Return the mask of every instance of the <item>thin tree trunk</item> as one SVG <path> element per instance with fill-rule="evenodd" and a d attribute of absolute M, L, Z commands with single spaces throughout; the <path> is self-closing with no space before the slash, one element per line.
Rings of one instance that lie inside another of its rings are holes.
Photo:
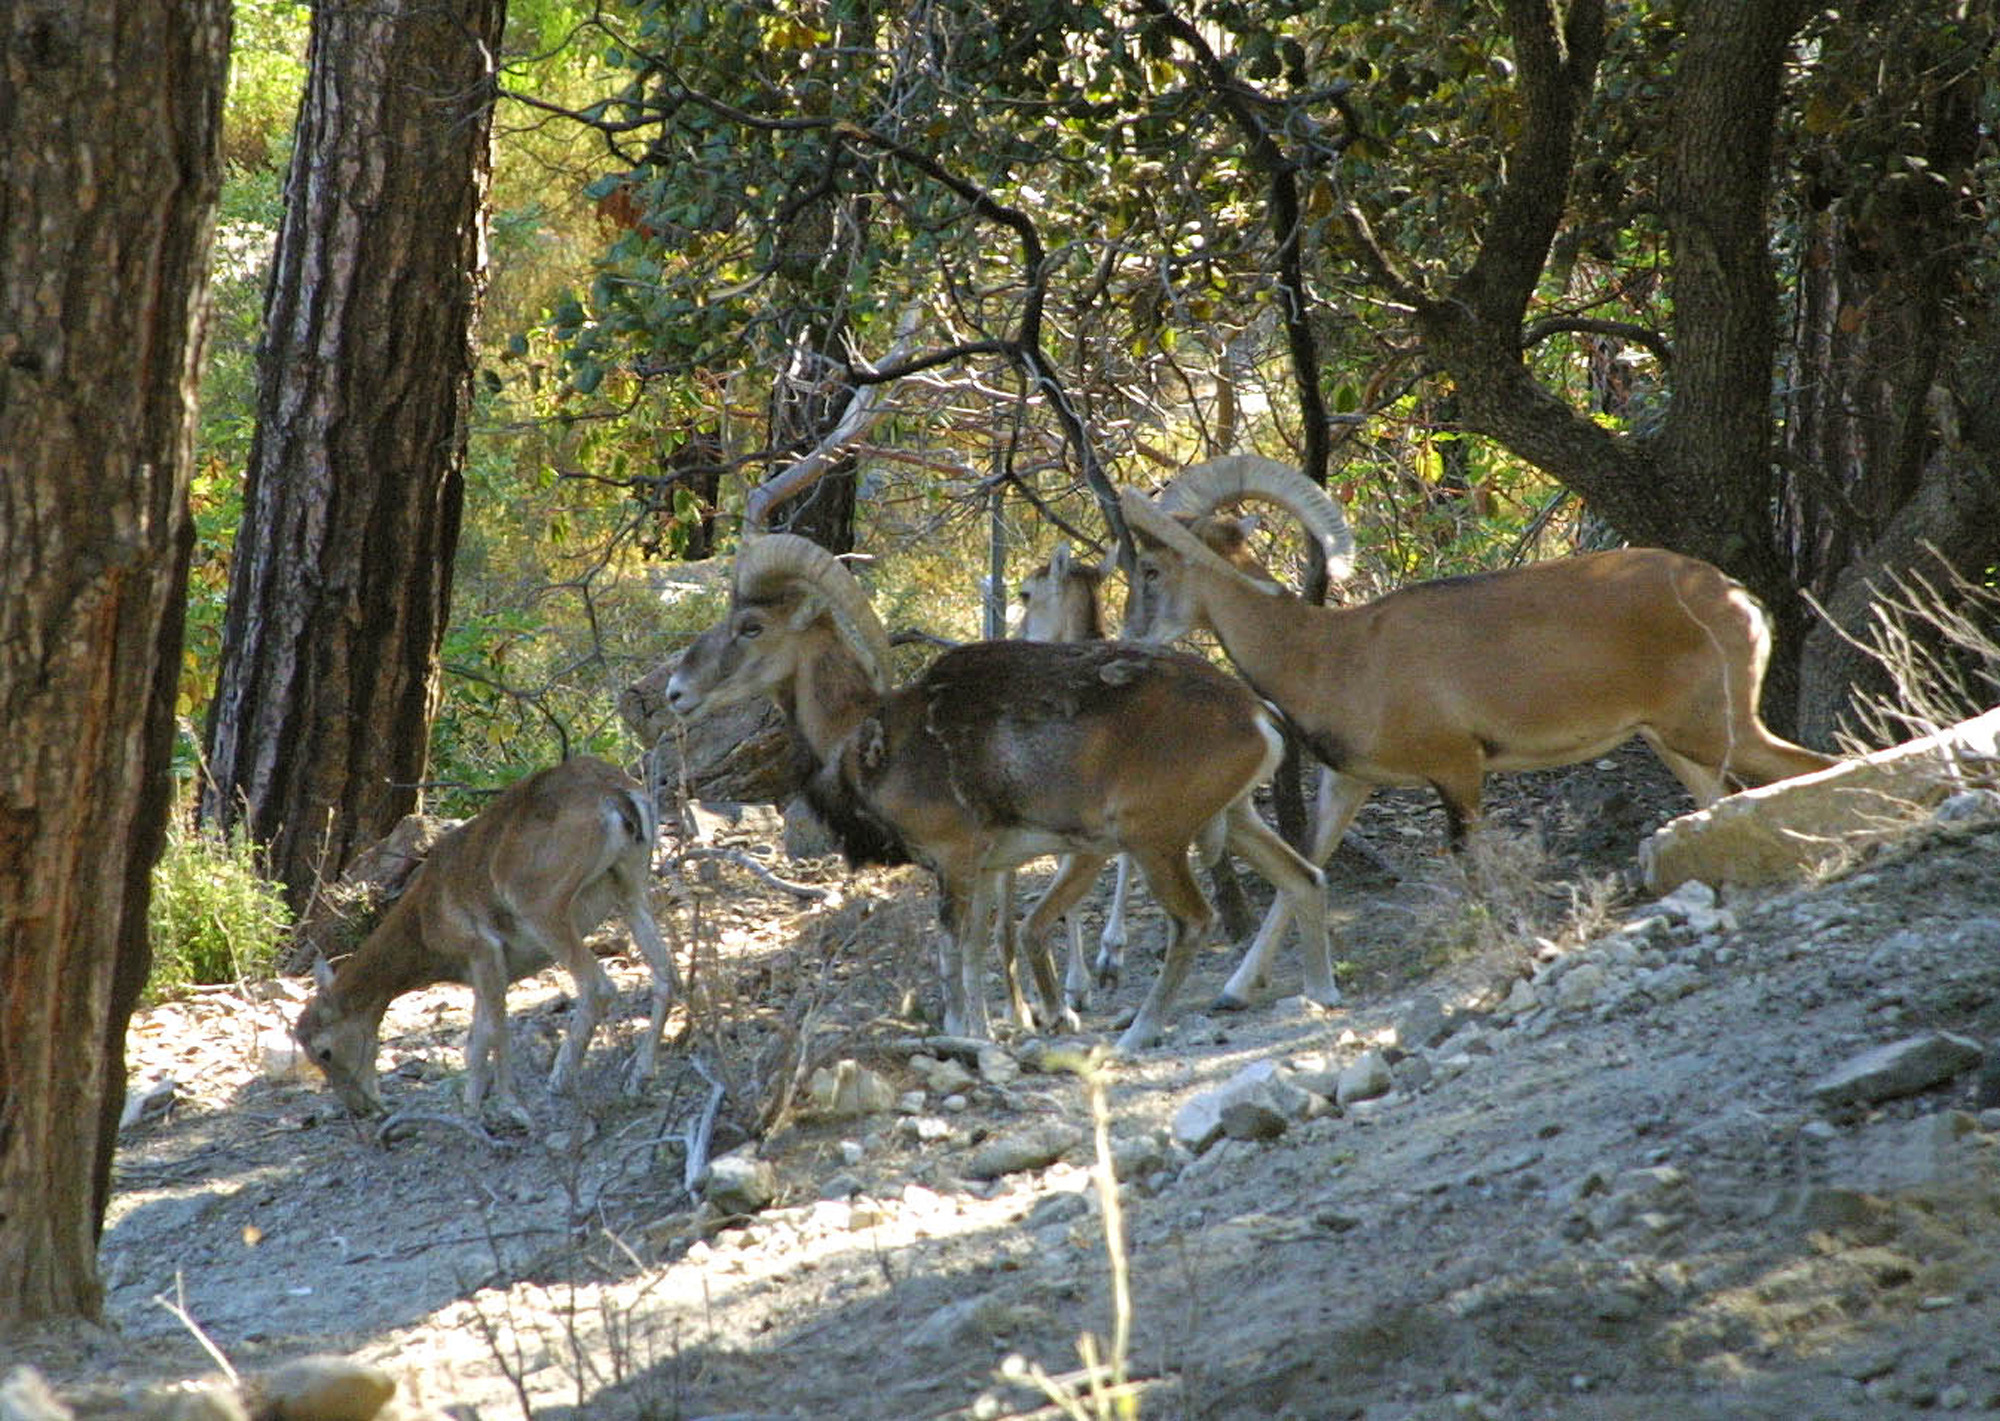
<path fill-rule="evenodd" d="M 229 0 L 75 0 L 63 7 L 0 0 L 0 564 L 9 571 L 0 602 L 0 714 L 10 749 L 0 760 L 0 1321 L 101 1314 L 96 1257 L 124 1088 L 124 1031 L 151 964 L 145 930 L 150 872 L 163 842 L 191 528 L 186 499 L 209 248 L 220 169 L 220 108 L 229 37 Z"/>
<path fill-rule="evenodd" d="M 258 418 L 232 575 L 220 676 L 207 727 L 206 818 L 225 824 L 244 818 L 298 907 L 318 881 L 414 808 L 426 761 L 458 533 L 474 350 L 470 341 L 484 277 L 481 224 L 488 179 L 493 66 L 504 22 L 505 0 L 335 0 L 315 7 L 309 70 L 265 320 Z"/>

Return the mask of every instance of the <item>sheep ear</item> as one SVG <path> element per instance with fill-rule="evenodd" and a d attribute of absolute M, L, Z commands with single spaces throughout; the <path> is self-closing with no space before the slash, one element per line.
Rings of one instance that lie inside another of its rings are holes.
<path fill-rule="evenodd" d="M 313 976 L 316 987 L 322 992 L 329 992 L 333 989 L 334 975 L 333 970 L 323 956 L 316 956 L 313 963 Z"/>
<path fill-rule="evenodd" d="M 1071 548 L 1065 539 L 1057 543 L 1049 560 L 1049 569 L 1052 578 L 1059 581 L 1068 575 L 1071 558 Z"/>

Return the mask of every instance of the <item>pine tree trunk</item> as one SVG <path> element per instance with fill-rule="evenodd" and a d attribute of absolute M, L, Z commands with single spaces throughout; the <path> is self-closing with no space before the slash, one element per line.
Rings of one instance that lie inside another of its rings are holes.
<path fill-rule="evenodd" d="M 174 702 L 191 531 L 186 500 L 208 251 L 220 166 L 220 108 L 229 34 L 229 0 L 73 0 L 61 7 L 0 0 L 0 567 L 0 715 L 10 748 L 0 759 L 0 1321 L 100 1315 L 96 1254 L 123 1096 L 125 1027 L 149 969 L 145 911 L 169 805 Z"/>
<path fill-rule="evenodd" d="M 426 761 L 460 520 L 473 356 L 471 335 L 484 277 L 481 221 L 488 181 L 493 55 L 499 51 L 505 0 L 340 0 L 315 7 L 309 69 L 265 321 L 258 418 L 232 575 L 219 682 L 207 728 L 206 817 L 225 824 L 244 818 L 298 907 L 316 883 L 414 808 Z"/>

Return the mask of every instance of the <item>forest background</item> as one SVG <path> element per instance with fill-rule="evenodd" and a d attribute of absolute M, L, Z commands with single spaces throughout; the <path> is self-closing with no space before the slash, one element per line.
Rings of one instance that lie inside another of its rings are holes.
<path fill-rule="evenodd" d="M 1214 452 L 1251 448 L 1299 463 L 1333 489 L 1362 535 L 1364 582 L 1346 596 L 1621 539 L 1673 545 L 1719 562 L 1772 602 L 1782 630 L 1770 718 L 1826 745 L 1865 665 L 1794 591 L 1805 589 L 1858 631 L 1869 578 L 1926 567 L 1925 542 L 1978 581 L 2000 553 L 1991 462 L 1999 250 L 1990 7 L 1880 4 L 1837 14 L 1775 5 L 1720 25 L 1668 4 L 1572 8 L 1548 55 L 1516 53 L 1543 6 L 1219 5 L 1184 20 L 1164 6 L 921 6 L 892 20 L 869 6 L 516 4 L 508 12 L 465 498 L 430 746 L 429 795 L 447 812 L 568 750 L 624 752 L 615 692 L 714 611 L 712 596 L 662 611 L 673 560 L 729 550 L 750 489 L 817 447 L 859 397 L 880 397 L 816 494 L 774 521 L 871 555 L 889 622 L 952 638 L 989 632 L 978 577 L 1015 578 L 1058 536 L 1105 546 L 1090 475 L 1147 483 Z M 233 543 L 257 405 L 256 346 L 305 59 L 307 11 L 275 0 L 237 5 L 216 295 L 194 494 L 198 531 L 179 704 L 190 761 L 217 682 Z M 1732 225 L 1699 274 L 1676 229 Z M 1565 120 L 1576 126 L 1566 163 L 1523 148 Z M 896 367 L 905 378 L 857 385 L 850 366 Z"/>

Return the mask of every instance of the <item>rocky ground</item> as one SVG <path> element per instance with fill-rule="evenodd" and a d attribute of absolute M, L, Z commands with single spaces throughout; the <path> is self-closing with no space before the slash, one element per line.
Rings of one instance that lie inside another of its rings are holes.
<path fill-rule="evenodd" d="M 930 893 L 909 873 L 851 880 L 834 862 L 774 867 L 833 894 L 806 902 L 719 854 L 685 862 L 659 891 L 694 983 L 672 1064 L 644 1097 L 616 1094 L 617 1070 L 644 1008 L 637 966 L 618 970 L 628 1006 L 616 1042 L 600 1037 L 581 1107 L 531 1094 L 534 1134 L 481 1138 L 455 1112 L 467 993 L 444 987 L 399 1001 L 385 1028 L 385 1091 L 408 1117 L 386 1143 L 344 1119 L 328 1095 L 267 1061 L 264 1042 L 298 1007 L 300 982 L 156 1006 L 132 1027 L 135 1082 L 176 1081 L 126 1134 L 104 1254 L 110 1326 L 0 1343 L 0 1362 L 32 1361 L 64 1391 L 272 1367 L 308 1352 L 340 1352 L 383 1368 L 412 1412 L 590 1418 L 904 1418 L 1057 1416 L 1050 1396 L 1088 1392 L 1087 1357 L 1120 1357 L 1141 1416 L 1163 1418 L 1869 1418 L 2000 1413 L 2000 1113 L 1982 1108 L 1980 1048 L 2000 1036 L 2000 818 L 1939 822 L 1811 887 L 1650 905 L 1622 886 L 1635 838 L 1681 805 L 1670 783 L 1636 752 L 1567 776 L 1522 776 L 1496 787 L 1497 852 L 1474 895 L 1438 852 L 1438 814 L 1419 796 L 1381 796 L 1331 872 L 1347 1006 L 1324 1012 L 1297 999 L 1295 962 L 1250 1013 L 1204 1014 L 1232 959 L 1209 952 L 1168 1043 L 1104 1073 L 1104 1110 L 1046 1042 L 980 1054 L 928 1038 Z M 726 1219 L 688 1190 L 686 1152 L 719 1089 L 712 1145 L 745 1213 Z M 515 1031 L 546 1061 L 567 1003 L 552 973 L 514 989 Z M 1150 983 L 1152 958 L 1136 947 L 1124 985 L 1088 1022 L 1095 1042 Z M 1091 1173 L 1098 1122 L 1120 1179 L 1111 1215 Z M 1112 1239 L 1127 1255 L 1129 1338 L 1119 1349 Z M 759 856 L 769 847 L 754 824 L 717 846 Z M 1522 847 L 1540 825 L 1551 852 Z"/>

